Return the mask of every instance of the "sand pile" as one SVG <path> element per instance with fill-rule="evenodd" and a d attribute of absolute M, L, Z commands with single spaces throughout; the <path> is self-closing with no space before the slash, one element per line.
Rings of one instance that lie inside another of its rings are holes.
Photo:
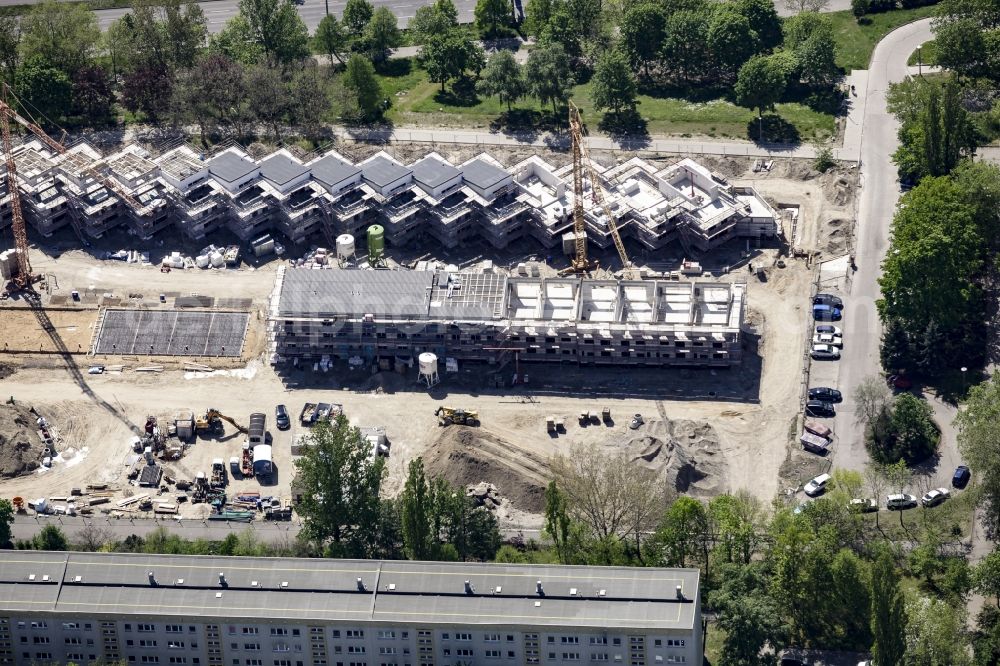
<path fill-rule="evenodd" d="M 38 468 L 45 448 L 37 432 L 36 418 L 26 406 L 5 404 L 0 407 L 0 477 L 8 478 L 31 472 Z"/>
<path fill-rule="evenodd" d="M 697 496 L 713 496 L 726 491 L 725 477 L 726 466 L 722 457 L 718 435 L 712 427 L 706 423 L 687 420 L 651 420 L 636 431 L 629 431 L 623 438 L 611 443 L 612 446 L 627 453 L 639 464 L 664 474 L 666 483 L 677 492 Z"/>
<path fill-rule="evenodd" d="M 551 476 L 548 460 L 543 457 L 520 448 L 480 427 L 450 426 L 442 429 L 441 434 L 423 456 L 428 476 L 441 476 L 454 485 L 461 487 L 474 486 L 485 481 L 495 487 L 496 493 L 509 500 L 515 508 L 530 512 L 542 512 L 544 508 L 544 488 Z"/>

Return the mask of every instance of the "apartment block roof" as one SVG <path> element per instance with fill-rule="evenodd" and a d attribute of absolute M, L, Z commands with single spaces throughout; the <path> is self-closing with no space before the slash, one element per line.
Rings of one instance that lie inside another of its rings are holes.
<path fill-rule="evenodd" d="M 483 189 L 487 189 L 510 177 L 510 174 L 505 170 L 493 164 L 482 158 L 476 158 L 461 167 L 463 179 L 470 184 Z"/>
<path fill-rule="evenodd" d="M 244 158 L 232 151 L 228 150 L 221 153 L 209 161 L 209 169 L 212 175 L 231 183 L 241 179 L 258 169 L 258 165 L 250 159 Z"/>
<path fill-rule="evenodd" d="M 634 628 L 650 630 L 699 630 L 696 599 L 699 593 L 699 571 L 690 569 L 673 569 L 384 561 L 13 551 L 0 561 L 0 609 L 7 613 L 93 616 L 97 614 L 156 619 L 203 617 L 228 621 L 376 623 L 557 628 Z"/>
<path fill-rule="evenodd" d="M 432 154 L 415 163 L 412 167 L 414 178 L 418 183 L 429 189 L 433 189 L 453 179 L 461 173 L 458 169 Z"/>
<path fill-rule="evenodd" d="M 361 169 L 331 154 L 329 154 L 310 164 L 313 178 L 328 186 L 336 185 L 352 177 L 361 172 Z"/>
<path fill-rule="evenodd" d="M 278 153 L 264 160 L 260 165 L 260 173 L 266 179 L 279 186 L 284 185 L 309 172 L 309 169 L 285 154 Z"/>
<path fill-rule="evenodd" d="M 374 185 L 381 188 L 389 185 L 403 178 L 412 173 L 412 170 L 405 167 L 391 160 L 383 155 L 377 155 L 358 165 L 362 171 L 364 178 Z"/>

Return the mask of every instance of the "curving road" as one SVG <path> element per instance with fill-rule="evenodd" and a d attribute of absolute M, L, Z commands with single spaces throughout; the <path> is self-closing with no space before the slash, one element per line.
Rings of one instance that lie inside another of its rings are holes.
<path fill-rule="evenodd" d="M 839 365 L 839 388 L 844 392 L 845 400 L 838 408 L 834 427 L 839 443 L 833 457 L 837 467 L 862 471 L 869 459 L 863 441 L 863 429 L 856 421 L 852 396 L 854 388 L 867 376 L 879 372 L 879 347 L 882 330 L 874 304 L 880 295 L 878 280 L 881 262 L 887 248 L 890 225 L 900 193 L 895 167 L 890 160 L 898 145 L 897 137 L 898 121 L 886 110 L 886 94 L 889 84 L 901 81 L 908 75 L 907 60 L 917 47 L 932 38 L 930 18 L 901 27 L 888 34 L 876 47 L 869 67 L 861 139 L 861 188 L 857 218 L 855 257 L 858 269 L 854 276 L 850 294 L 846 300 L 843 324 L 844 338 L 851 343 L 845 346 Z"/>

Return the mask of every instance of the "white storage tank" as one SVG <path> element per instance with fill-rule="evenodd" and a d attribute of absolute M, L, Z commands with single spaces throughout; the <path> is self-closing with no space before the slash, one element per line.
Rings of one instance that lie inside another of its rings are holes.
<path fill-rule="evenodd" d="M 217 251 L 213 251 L 209 256 L 210 261 L 212 266 L 217 268 L 221 267 L 225 265 L 225 259 L 223 254 Z"/>
<path fill-rule="evenodd" d="M 336 239 L 336 252 L 338 259 L 343 260 L 349 259 L 353 257 L 355 252 L 355 241 L 353 236 L 349 234 L 341 234 Z"/>
<path fill-rule="evenodd" d="M 419 354 L 418 358 L 419 374 L 430 376 L 437 373 L 437 366 L 438 360 L 436 355 L 432 353 L 427 352 Z"/>

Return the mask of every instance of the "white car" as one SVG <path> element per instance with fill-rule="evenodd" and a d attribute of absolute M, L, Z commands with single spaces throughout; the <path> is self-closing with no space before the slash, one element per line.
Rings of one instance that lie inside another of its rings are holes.
<path fill-rule="evenodd" d="M 921 502 L 924 507 L 932 507 L 941 503 L 950 497 L 950 493 L 949 489 L 942 487 L 930 491 L 921 498 Z"/>
<path fill-rule="evenodd" d="M 807 496 L 814 497 L 822 494 L 825 490 L 828 483 L 832 478 L 830 474 L 822 474 L 808 481 L 804 487 L 804 491 Z"/>
<path fill-rule="evenodd" d="M 813 338 L 813 344 L 817 344 L 827 345 L 840 348 L 843 347 L 842 336 L 833 334 L 816 334 Z"/>
<path fill-rule="evenodd" d="M 878 511 L 878 504 L 875 499 L 865 498 L 856 498 L 849 501 L 849 508 L 854 511 L 862 513 L 873 512 Z"/>
<path fill-rule="evenodd" d="M 840 350 L 834 346 L 823 344 L 813 344 L 811 350 L 811 358 L 818 360 L 838 360 L 840 357 Z"/>
<path fill-rule="evenodd" d="M 815 326 L 815 334 L 830 334 L 838 336 L 842 336 L 842 329 L 838 327 L 831 324 L 820 324 Z"/>

